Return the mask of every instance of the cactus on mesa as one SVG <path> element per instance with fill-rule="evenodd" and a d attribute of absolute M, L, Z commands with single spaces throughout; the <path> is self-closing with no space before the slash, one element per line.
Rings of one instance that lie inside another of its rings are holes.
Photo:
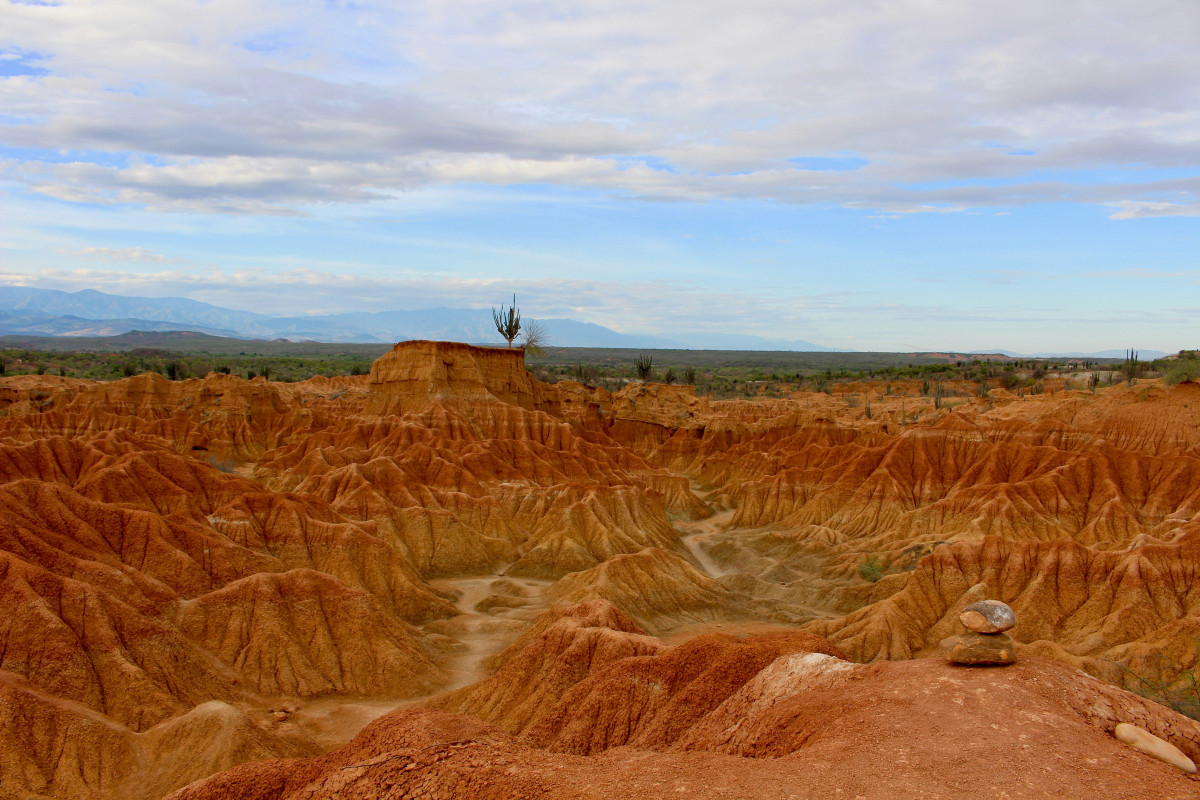
<path fill-rule="evenodd" d="M 521 329 L 520 311 L 515 305 L 515 293 L 512 305 L 506 308 L 502 305 L 501 310 L 492 309 L 495 326 L 499 333 L 507 342 L 510 349 L 513 342 L 519 334 Z"/>

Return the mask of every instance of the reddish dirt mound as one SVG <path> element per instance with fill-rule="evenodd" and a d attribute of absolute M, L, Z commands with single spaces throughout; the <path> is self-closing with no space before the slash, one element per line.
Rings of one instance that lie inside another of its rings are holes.
<path fill-rule="evenodd" d="M 561 700 L 528 729 L 525 739 L 536 747 L 588 756 L 623 744 L 643 749 L 658 749 L 671 745 L 779 656 L 800 652 L 841 655 L 837 648 L 818 636 L 799 632 L 739 638 L 717 633 L 703 634 L 664 652 L 623 660 L 593 673 L 562 696 Z"/>
<path fill-rule="evenodd" d="M 264 573 L 242 579 L 183 605 L 177 622 L 180 630 L 241 674 L 256 691 L 268 695 L 299 697 L 337 693 L 355 695 L 378 694 L 425 694 L 446 680 L 432 659 L 429 645 L 422 647 L 420 632 L 390 615 L 369 593 L 348 587 L 331 576 L 312 570 L 297 569 L 284 573 Z"/>
<path fill-rule="evenodd" d="M 921 795 L 963 799 L 984 796 L 1079 798 L 1193 798 L 1200 789 L 1200 781 L 1117 742 L 1108 731 L 1120 720 L 1135 719 L 1194 753 L 1200 734 L 1199 725 L 1049 661 L 1033 660 L 998 670 L 960 668 L 935 659 L 859 667 L 811 652 L 778 658 L 693 727 L 676 751 L 655 752 L 624 746 L 587 758 L 525 747 L 498 729 L 467 717 L 428 710 L 401 711 L 375 722 L 347 746 L 318 759 L 247 764 L 175 793 L 173 800 L 415 797 L 543 798 L 832 797 L 890 798 Z M 614 709 L 630 704 L 620 695 L 609 699 Z"/>
<path fill-rule="evenodd" d="M 558 602 L 575 603 L 596 599 L 608 600 L 627 612 L 647 629 L 657 632 L 695 621 L 708 622 L 746 614 L 747 610 L 737 598 L 720 584 L 681 557 L 657 548 L 647 548 L 633 554 L 615 556 L 593 569 L 568 575 L 554 585 L 552 592 Z"/>
<path fill-rule="evenodd" d="M 660 641 L 646 635 L 627 615 L 603 600 L 588 603 L 550 610 L 497 660 L 501 665 L 495 675 L 481 682 L 441 696 L 428 703 L 428 707 L 469 714 L 492 723 L 512 734 L 520 734 L 536 721 L 542 720 L 558 706 L 564 695 L 581 681 L 609 665 L 634 656 L 653 655 L 664 649 Z"/>

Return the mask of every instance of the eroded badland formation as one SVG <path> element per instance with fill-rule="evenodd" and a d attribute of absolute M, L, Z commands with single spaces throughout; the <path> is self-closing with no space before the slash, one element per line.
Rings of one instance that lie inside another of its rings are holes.
<path fill-rule="evenodd" d="M 997 389 L 947 410 L 921 398 L 872 396 L 870 410 L 839 395 L 798 393 L 787 399 L 711 401 L 684 387 L 634 384 L 614 395 L 576 383 L 540 384 L 527 373 L 521 352 L 418 341 L 399 345 L 364 376 L 284 384 L 219 375 L 173 383 L 151 373 L 108 384 L 35 375 L 0 380 L 0 796 L 108 800 L 231 798 L 1054 797 L 1198 798 L 1200 780 L 1117 741 L 1113 728 L 1131 722 L 1200 760 L 1200 724 L 1124 689 L 1151 667 L 1168 683 L 1195 665 L 1200 622 L 1200 385 L 1154 383 L 1016 397 Z M 997 668 L 955 666 L 934 655 L 970 602 L 1004 600 L 1016 613 L 1017 664 Z"/>

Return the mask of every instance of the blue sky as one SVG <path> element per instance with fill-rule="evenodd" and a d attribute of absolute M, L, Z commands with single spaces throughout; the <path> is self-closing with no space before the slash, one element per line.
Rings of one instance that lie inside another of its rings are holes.
<path fill-rule="evenodd" d="M 0 1 L 0 283 L 130 294 L 185 296 L 236 308 L 284 314 L 495 304 L 515 291 L 526 316 L 568 316 L 628 332 L 728 331 L 860 349 L 1169 350 L 1200 346 L 1200 6 L 1192 0 L 1017 2 L 588 2 L 409 2 L 402 5 L 349 2 Z"/>

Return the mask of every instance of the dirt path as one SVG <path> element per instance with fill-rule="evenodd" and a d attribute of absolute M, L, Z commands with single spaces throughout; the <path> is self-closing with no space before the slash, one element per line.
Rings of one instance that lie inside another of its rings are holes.
<path fill-rule="evenodd" d="M 549 581 L 489 575 L 474 577 L 430 581 L 439 590 L 456 595 L 455 606 L 461 612 L 458 616 L 436 623 L 431 629 L 462 642 L 463 648 L 446 663 L 445 667 L 452 677 L 445 689 L 459 688 L 486 677 L 482 662 L 514 641 L 534 617 L 550 604 L 546 596 Z"/>
<path fill-rule="evenodd" d="M 430 581 L 440 590 L 456 596 L 455 605 L 460 615 L 431 624 L 426 629 L 456 639 L 461 645 L 443 666 L 451 678 L 438 692 L 461 687 L 486 677 L 481 662 L 514 641 L 533 618 L 547 606 L 546 590 L 550 582 L 491 575 Z M 383 699 L 353 699 L 331 697 L 300 703 L 287 723 L 286 734 L 316 745 L 324 752 L 349 741 L 374 719 L 425 698 Z M 265 726 L 269 712 L 260 710 Z M 476 608 L 485 601 L 489 601 L 482 612 Z"/>
<path fill-rule="evenodd" d="M 731 571 L 723 568 L 710 556 L 705 546 L 711 546 L 712 535 L 725 532 L 737 509 L 727 509 L 718 512 L 708 518 L 681 523 L 676 525 L 682 540 L 704 572 L 715 579 Z M 693 494 L 707 502 L 713 492 L 705 492 L 693 482 L 690 487 Z"/>
<path fill-rule="evenodd" d="M 704 571 L 712 578 L 717 578 L 729 572 L 723 568 L 710 556 L 705 548 L 705 544 L 709 543 L 713 534 L 723 532 L 735 513 L 734 508 L 716 514 L 706 519 L 683 523 L 677 525 L 682 540 Z"/>

